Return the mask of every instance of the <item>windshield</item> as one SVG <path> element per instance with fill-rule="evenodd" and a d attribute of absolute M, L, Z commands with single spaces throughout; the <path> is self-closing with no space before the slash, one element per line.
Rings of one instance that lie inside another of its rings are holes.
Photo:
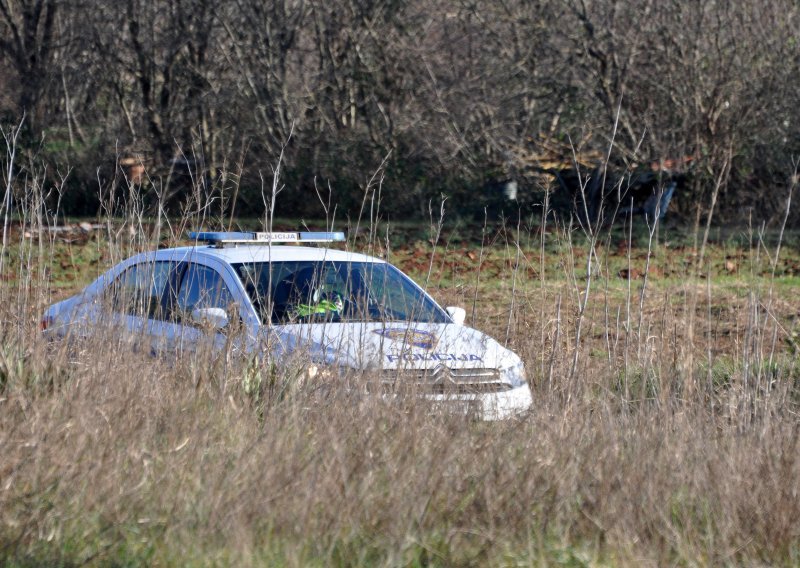
<path fill-rule="evenodd" d="M 393 266 L 383 263 L 293 261 L 289 262 L 260 262 L 233 264 L 235 269 L 262 321 L 279 324 L 315 321 L 396 321 L 446 323 L 450 321 L 446 313 L 406 276 Z"/>

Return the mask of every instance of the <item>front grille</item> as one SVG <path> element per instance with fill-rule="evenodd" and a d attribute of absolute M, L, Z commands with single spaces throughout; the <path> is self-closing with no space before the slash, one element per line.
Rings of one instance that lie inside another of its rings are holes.
<path fill-rule="evenodd" d="M 425 394 L 473 394 L 502 392 L 510 390 L 511 386 L 501 380 L 499 370 L 486 368 L 454 369 L 441 366 L 432 369 L 401 369 L 384 372 L 381 378 L 381 386 L 385 392 L 413 391 Z"/>

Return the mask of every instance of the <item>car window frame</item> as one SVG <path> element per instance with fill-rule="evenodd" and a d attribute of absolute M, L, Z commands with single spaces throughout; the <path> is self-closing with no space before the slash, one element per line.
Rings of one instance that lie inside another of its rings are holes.
<path fill-rule="evenodd" d="M 209 296 L 212 303 L 216 304 L 223 295 L 227 295 L 230 300 L 226 304 L 224 308 L 227 312 L 231 304 L 238 304 L 238 303 L 221 273 L 213 267 L 208 265 L 192 261 L 186 261 L 184 265 L 179 282 L 175 290 L 172 305 L 174 312 L 183 316 L 180 320 L 180 323 L 187 324 L 185 317 L 188 315 L 188 308 L 180 305 L 185 286 L 193 286 L 187 279 L 187 274 L 193 271 L 197 273 L 204 271 L 209 272 L 216 280 L 218 284 L 217 289 L 218 294 Z M 197 302 L 191 305 L 192 311 L 195 309 L 196 304 L 203 300 L 202 295 Z M 197 325 L 190 320 L 189 325 Z M 223 307 L 218 305 L 204 307 Z"/>
<path fill-rule="evenodd" d="M 167 311 L 167 298 L 172 292 L 171 283 L 181 262 L 171 258 L 160 258 L 156 256 L 138 256 L 130 259 L 126 262 L 119 265 L 119 269 L 113 277 L 106 279 L 107 281 L 100 291 L 102 295 L 107 293 L 110 310 L 116 315 L 157 322 L 167 321 L 169 315 Z M 116 300 L 114 296 L 117 292 L 116 288 L 131 270 L 137 270 L 142 266 L 150 264 L 154 266 L 159 263 L 173 264 L 168 273 L 164 287 L 161 291 L 157 305 L 157 309 L 163 317 L 153 317 L 155 314 L 149 312 L 145 314 L 129 310 L 117 310 L 114 305 Z"/>
<path fill-rule="evenodd" d="M 401 270 L 389 262 L 385 262 L 315 259 L 285 259 L 287 260 L 237 262 L 229 264 L 238 286 L 241 287 L 243 296 L 247 299 L 247 303 L 251 306 L 260 325 L 272 328 L 279 328 L 291 325 L 303 325 L 316 322 L 308 322 L 276 321 L 271 317 L 266 317 L 255 309 L 252 299 L 245 289 L 245 284 L 239 269 L 240 265 L 253 264 L 268 264 L 266 265 L 297 263 L 320 264 L 331 263 L 338 268 L 347 266 L 348 271 L 352 270 L 351 265 L 355 264 L 374 267 L 385 266 L 386 273 L 394 273 L 401 280 L 407 284 L 431 304 L 435 313 L 441 317 L 442 321 L 433 323 L 451 323 L 452 320 L 447 312 L 427 291 Z M 412 322 L 416 320 L 395 320 L 399 322 Z M 362 278 L 361 273 L 356 273 L 356 278 Z M 344 323 L 359 323 L 356 321 L 348 321 Z M 278 281 L 273 279 L 273 283 Z M 272 309 L 274 314 L 274 305 Z"/>
<path fill-rule="evenodd" d="M 197 328 L 198 324 L 191 321 L 179 321 L 171 315 L 177 307 L 178 296 L 189 266 L 195 264 L 215 271 L 225 285 L 237 309 L 238 323 L 248 328 L 257 329 L 260 323 L 250 300 L 232 269 L 229 263 L 215 257 L 193 254 L 180 260 L 178 269 L 176 273 L 171 295 L 167 300 L 170 313 L 170 322 L 176 325 Z"/>

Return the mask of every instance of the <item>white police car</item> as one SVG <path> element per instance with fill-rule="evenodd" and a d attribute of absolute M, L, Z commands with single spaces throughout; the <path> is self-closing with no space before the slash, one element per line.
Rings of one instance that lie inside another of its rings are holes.
<path fill-rule="evenodd" d="M 384 390 L 413 387 L 423 397 L 462 408 L 467 406 L 485 419 L 503 419 L 529 409 L 532 399 L 521 359 L 487 335 L 463 325 L 465 314 L 463 308 L 442 308 L 423 290 L 390 263 L 369 256 L 323 247 L 278 245 L 344 241 L 344 233 L 203 233 L 189 233 L 196 246 L 167 249 L 136 255 L 112 268 L 79 294 L 49 307 L 42 318 L 42 328 L 50 335 L 84 334 L 102 323 L 118 323 L 151 343 L 154 352 L 190 350 L 209 337 L 221 348 L 235 335 L 238 349 L 280 362 L 302 353 L 310 363 L 327 370 L 332 382 L 345 374 L 357 373 L 377 377 Z"/>

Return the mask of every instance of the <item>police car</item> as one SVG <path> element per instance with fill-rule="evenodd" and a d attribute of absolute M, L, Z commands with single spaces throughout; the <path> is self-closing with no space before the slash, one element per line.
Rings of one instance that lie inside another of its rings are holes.
<path fill-rule="evenodd" d="M 280 363 L 300 356 L 334 382 L 345 376 L 361 375 L 376 378 L 384 392 L 412 387 L 419 396 L 456 408 L 466 408 L 485 419 L 504 419 L 529 409 L 532 399 L 521 358 L 487 335 L 464 325 L 465 310 L 454 307 L 444 309 L 406 275 L 382 259 L 319 245 L 345 240 L 344 233 L 291 232 L 287 233 L 201 232 L 188 234 L 194 245 L 138 254 L 112 268 L 80 293 L 46 309 L 41 325 L 47 335 L 85 334 L 103 323 L 119 324 L 134 336 L 149 342 L 154 353 L 168 353 L 195 349 L 206 340 L 221 348 L 235 342 L 238 350 Z"/>

